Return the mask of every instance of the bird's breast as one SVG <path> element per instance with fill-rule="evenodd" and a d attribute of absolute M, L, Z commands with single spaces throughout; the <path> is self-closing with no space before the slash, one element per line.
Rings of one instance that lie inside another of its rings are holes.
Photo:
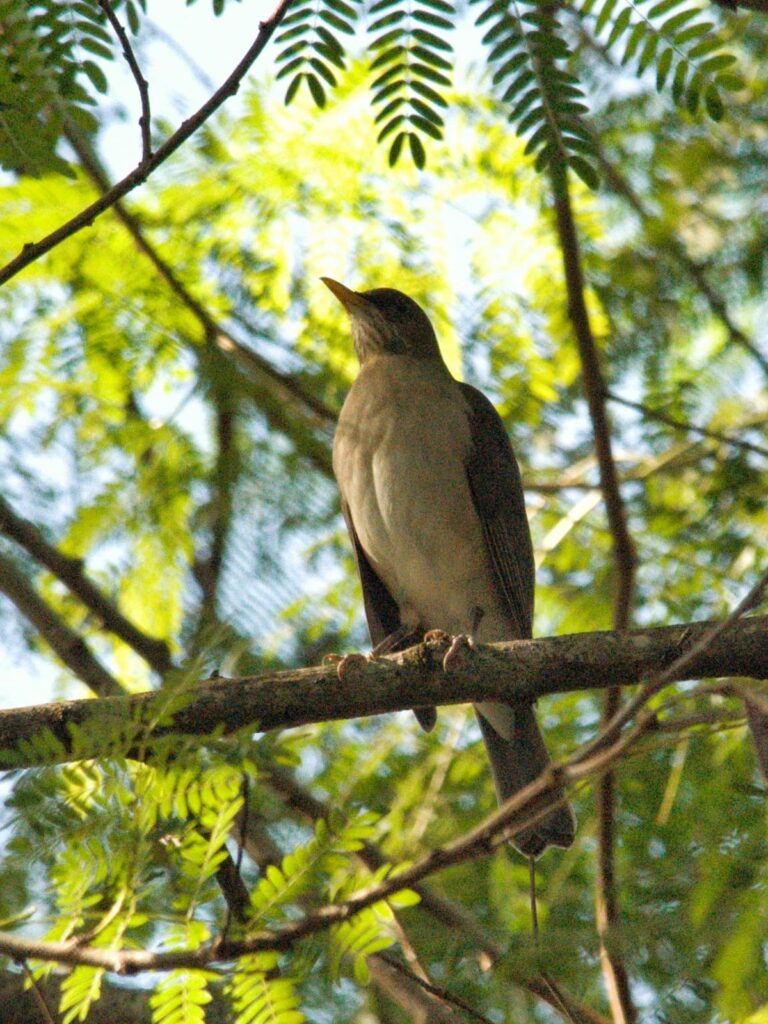
<path fill-rule="evenodd" d="M 494 590 L 480 522 L 473 504 L 465 469 L 472 441 L 468 407 L 456 382 L 441 368 L 430 361 L 383 355 L 365 364 L 348 397 L 341 414 L 334 444 L 334 469 L 359 540 L 371 564 L 397 602 L 404 621 L 454 633 L 471 630 L 474 606 L 482 607 L 487 616 L 484 632 L 489 638 L 494 629 Z"/>

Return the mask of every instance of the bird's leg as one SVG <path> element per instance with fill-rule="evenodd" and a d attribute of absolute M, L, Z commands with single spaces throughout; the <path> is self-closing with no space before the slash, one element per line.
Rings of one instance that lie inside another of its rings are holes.
<path fill-rule="evenodd" d="M 403 641 L 411 637 L 417 638 L 421 636 L 423 631 L 418 627 L 403 623 L 394 631 L 371 650 L 370 657 L 373 659 L 380 657 L 392 652 L 396 647 L 400 646 Z"/>
<path fill-rule="evenodd" d="M 475 634 L 485 613 L 483 607 L 475 606 L 472 610 L 470 634 L 458 634 L 452 638 L 450 646 L 443 659 L 443 670 L 448 672 L 457 667 L 463 652 L 468 648 L 476 651 Z"/>
<path fill-rule="evenodd" d="M 534 856 L 528 856 L 529 864 L 529 889 L 531 914 L 532 932 L 534 943 L 538 945 L 539 936 L 536 883 L 535 865 L 536 861 Z"/>

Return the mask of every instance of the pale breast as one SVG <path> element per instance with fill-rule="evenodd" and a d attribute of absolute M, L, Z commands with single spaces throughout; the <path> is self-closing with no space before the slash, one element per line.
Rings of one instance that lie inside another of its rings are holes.
<path fill-rule="evenodd" d="M 334 469 L 361 544 L 372 565 L 398 604 L 403 621 L 455 633 L 472 630 L 475 607 L 484 609 L 478 639 L 495 639 L 510 635 L 508 622 L 496 598 L 481 528 L 468 486 L 465 466 L 471 440 L 467 405 L 455 381 L 431 361 L 384 355 L 366 363 L 348 397 L 341 414 L 334 444 Z"/>

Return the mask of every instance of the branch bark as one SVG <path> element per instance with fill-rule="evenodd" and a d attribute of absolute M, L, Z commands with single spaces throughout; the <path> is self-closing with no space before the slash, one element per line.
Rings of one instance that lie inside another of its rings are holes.
<path fill-rule="evenodd" d="M 261 731 L 327 721 L 356 718 L 408 709 L 416 703 L 442 705 L 493 700 L 517 702 L 549 694 L 638 683 L 664 670 L 664 682 L 735 675 L 768 679 L 768 616 L 756 616 L 735 622 L 701 647 L 721 623 L 702 623 L 618 632 L 608 631 L 479 646 L 477 651 L 468 650 L 449 674 L 441 668 L 447 642 L 434 639 L 395 655 L 371 661 L 357 654 L 345 660 L 341 673 L 334 664 L 236 679 L 214 678 L 198 685 L 193 700 L 175 713 L 172 733 L 207 736 L 219 725 L 227 733 L 257 722 Z M 19 740 L 48 728 L 62 745 L 61 761 L 98 755 L 99 722 L 133 727 L 142 745 L 148 740 L 139 723 L 149 721 L 155 703 L 168 701 L 168 694 L 152 692 L 124 697 L 108 697 L 97 702 L 82 700 L 0 711 L 0 769 L 31 766 L 39 762 L 19 757 L 12 749 Z M 93 722 L 94 748 L 73 750 L 70 727 Z"/>

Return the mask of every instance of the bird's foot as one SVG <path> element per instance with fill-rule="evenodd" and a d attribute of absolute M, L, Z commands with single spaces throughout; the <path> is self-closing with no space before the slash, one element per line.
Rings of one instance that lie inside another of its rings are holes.
<path fill-rule="evenodd" d="M 448 642 L 452 640 L 451 634 L 439 629 L 433 629 L 426 632 L 423 638 L 424 642 Z"/>
<path fill-rule="evenodd" d="M 374 660 L 376 656 L 372 654 L 367 655 L 356 652 L 345 655 L 331 654 L 326 655 L 323 660 L 325 664 L 335 664 L 337 675 L 340 681 L 344 681 L 350 673 Z"/>
<path fill-rule="evenodd" d="M 477 651 L 477 645 L 472 635 L 460 634 L 453 637 L 451 640 L 450 646 L 443 659 L 443 671 L 448 672 L 455 671 L 461 669 L 464 664 L 467 650 Z"/>

